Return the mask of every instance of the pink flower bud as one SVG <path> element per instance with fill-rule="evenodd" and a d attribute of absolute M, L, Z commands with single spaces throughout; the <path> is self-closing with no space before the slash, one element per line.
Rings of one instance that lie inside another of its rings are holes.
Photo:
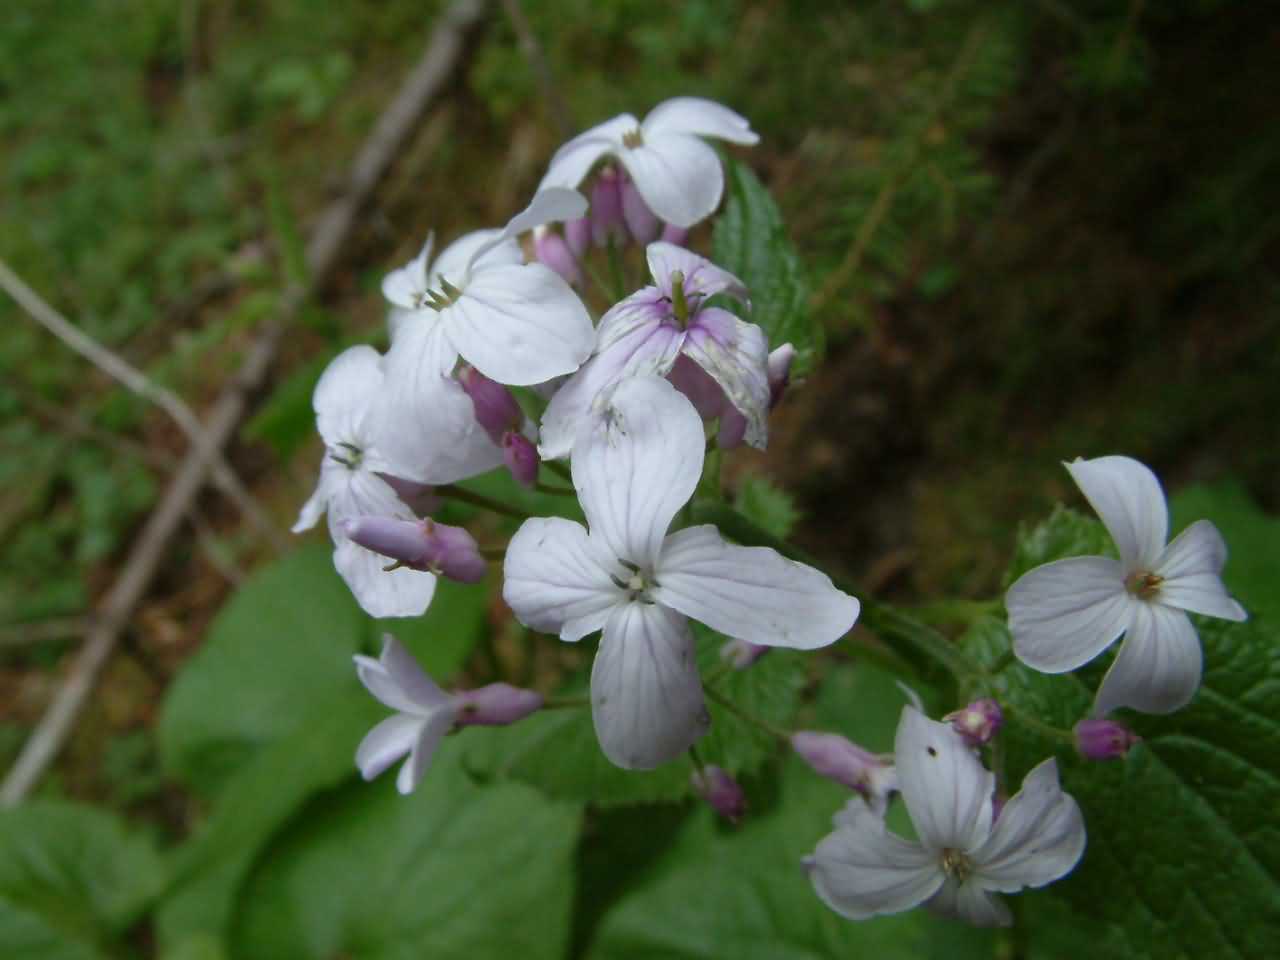
<path fill-rule="evenodd" d="M 989 698 L 985 698 L 976 701 L 959 710 L 945 715 L 944 720 L 951 723 L 954 730 L 972 747 L 982 746 L 991 741 L 1001 727 L 1003 718 L 1002 712 L 997 702 Z"/>
<path fill-rule="evenodd" d="M 717 445 L 722 449 L 734 449 L 743 443 L 747 427 L 746 418 L 726 400 L 723 411 L 721 415 L 717 437 Z"/>
<path fill-rule="evenodd" d="M 801 731 L 792 735 L 790 742 L 793 748 L 819 775 L 857 791 L 870 798 L 874 792 L 888 792 L 879 782 L 881 774 L 889 768 L 878 756 L 837 734 L 808 731 Z"/>
<path fill-rule="evenodd" d="M 584 279 L 577 260 L 564 237 L 544 227 L 535 231 L 534 247 L 536 259 L 552 269 L 571 285 L 581 287 Z"/>
<path fill-rule="evenodd" d="M 665 242 L 671 243 L 678 246 L 685 246 L 687 241 L 689 232 L 687 228 L 678 227 L 670 224 L 665 224 L 662 231 L 660 239 Z"/>
<path fill-rule="evenodd" d="M 694 792 L 703 799 L 721 816 L 733 823 L 738 823 L 746 811 L 747 804 L 744 792 L 738 783 L 728 773 L 718 766 L 708 765 L 701 770 L 692 771 L 691 782 Z"/>
<path fill-rule="evenodd" d="M 402 566 L 430 572 L 463 582 L 474 583 L 483 579 L 487 566 L 473 537 L 463 528 L 438 523 L 430 519 L 418 520 L 402 520 L 386 517 L 366 516 L 343 521 L 342 528 L 347 537 L 359 545 L 397 561 Z"/>
<path fill-rule="evenodd" d="M 515 480 L 526 488 L 531 488 L 535 485 L 539 466 L 539 459 L 535 446 L 527 437 L 515 430 L 509 430 L 503 436 L 501 443 L 504 463 Z"/>
<path fill-rule="evenodd" d="M 592 229 L 590 215 L 577 219 L 566 221 L 564 225 L 564 236 L 566 244 L 570 252 L 576 260 L 580 260 L 590 246 Z"/>
<path fill-rule="evenodd" d="M 730 663 L 734 669 L 741 670 L 751 666 L 772 649 L 767 646 L 751 643 L 747 641 L 738 639 L 731 639 L 722 645 L 719 651 L 719 658 Z"/>
<path fill-rule="evenodd" d="M 496 444 L 500 444 L 505 433 L 513 429 L 518 430 L 523 422 L 523 415 L 511 392 L 506 387 L 491 380 L 472 367 L 464 366 L 458 374 L 458 380 L 472 401 L 477 421 Z"/>
<path fill-rule="evenodd" d="M 622 210 L 624 221 L 632 237 L 641 245 L 646 245 L 658 238 L 661 228 L 661 224 L 657 217 L 645 203 L 634 183 L 624 175 L 620 189 Z"/>
<path fill-rule="evenodd" d="M 770 409 L 776 406 L 780 401 L 790 381 L 790 373 L 796 352 L 794 346 L 789 343 L 785 343 L 771 352 L 768 357 L 767 364 L 767 372 L 770 389 Z"/>
<path fill-rule="evenodd" d="M 544 701 L 542 695 L 534 691 L 517 687 L 504 683 L 492 683 L 474 690 L 458 692 L 454 695 L 458 710 L 455 724 L 460 727 L 471 725 L 506 725 L 514 723 L 530 715 L 542 707 Z"/>
<path fill-rule="evenodd" d="M 1133 745 L 1141 741 L 1140 737 L 1124 726 L 1114 721 L 1103 719 L 1084 719 L 1077 723 L 1074 729 L 1075 740 L 1077 749 L 1081 755 L 1090 760 L 1108 760 L 1125 756 Z"/>
<path fill-rule="evenodd" d="M 613 167 L 605 167 L 598 175 L 593 188 L 589 209 L 593 240 L 596 246 L 605 247 L 612 240 L 615 245 L 622 246 L 628 241 L 626 226 L 623 217 L 620 175 Z"/>

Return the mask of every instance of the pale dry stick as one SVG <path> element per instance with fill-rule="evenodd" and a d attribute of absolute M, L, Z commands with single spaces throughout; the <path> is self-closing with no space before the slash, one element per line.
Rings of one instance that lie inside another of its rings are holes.
<path fill-rule="evenodd" d="M 0 258 L 0 286 L 38 323 L 77 353 L 135 394 L 157 405 L 171 417 L 187 438 L 192 449 L 209 449 L 214 482 L 236 505 L 257 530 L 263 534 L 278 552 L 284 552 L 289 544 L 266 512 L 251 495 L 217 448 L 212 446 L 198 417 L 178 395 L 154 382 L 126 360 L 96 341 L 49 304 Z"/>
<path fill-rule="evenodd" d="M 17 647 L 37 644 L 47 641 L 82 636 L 91 623 L 90 617 L 66 617 L 27 623 L 7 624 L 0 627 L 0 648 Z"/>
<path fill-rule="evenodd" d="M 345 194 L 334 201 L 317 222 L 307 248 L 308 282 L 292 284 L 283 294 L 277 315 L 260 333 L 236 375 L 219 397 L 204 430 L 217 449 L 227 442 L 246 409 L 249 393 L 263 383 L 284 330 L 313 290 L 336 263 L 338 251 L 354 225 L 357 214 L 461 58 L 467 34 L 481 22 L 485 0 L 454 0 L 437 25 L 425 52 L 357 155 Z M 138 538 L 125 563 L 122 574 L 107 593 L 95 622 L 60 688 L 0 788 L 0 806 L 15 806 L 29 793 L 63 745 L 119 635 L 156 573 L 166 548 L 204 482 L 209 466 L 209 450 L 202 447 L 192 449 Z"/>

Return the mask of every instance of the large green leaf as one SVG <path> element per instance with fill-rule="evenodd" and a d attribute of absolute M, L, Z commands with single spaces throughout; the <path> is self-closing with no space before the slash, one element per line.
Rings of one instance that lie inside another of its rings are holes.
<path fill-rule="evenodd" d="M 418 790 L 408 798 L 398 795 L 389 776 L 372 785 L 356 785 L 324 795 L 269 849 L 240 899 L 233 956 L 247 958 L 329 958 L 345 956 L 384 960 L 430 957 L 444 960 L 517 954 L 525 960 L 562 957 L 568 939 L 572 885 L 571 859 L 578 832 L 578 808 L 552 802 L 518 783 L 474 787 L 457 764 L 457 743 L 446 744 Z"/>
<path fill-rule="evenodd" d="M 778 208 L 768 191 L 748 167 L 730 158 L 725 159 L 727 201 L 713 228 L 712 260 L 738 276 L 748 287 L 752 304 L 750 319 L 766 332 L 771 349 L 789 341 L 797 349 L 792 374 L 802 376 L 811 371 L 821 357 L 823 349 L 823 331 L 808 311 L 809 288 L 796 249 L 788 237 Z"/>
<path fill-rule="evenodd" d="M 56 802 L 34 802 L 0 814 L 0 954 L 8 960 L 77 960 L 109 956 L 109 947 L 136 919 L 150 898 L 156 894 L 164 880 L 161 862 L 153 846 L 145 838 L 129 832 L 121 821 L 102 811 Z"/>

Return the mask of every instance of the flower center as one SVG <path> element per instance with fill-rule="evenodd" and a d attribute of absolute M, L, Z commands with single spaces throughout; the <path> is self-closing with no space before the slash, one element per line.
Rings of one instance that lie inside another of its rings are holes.
<path fill-rule="evenodd" d="M 963 883 L 972 872 L 972 865 L 970 860 L 962 851 L 952 848 L 945 848 L 942 852 L 942 866 L 945 873 L 949 876 L 954 877 L 957 883 Z"/>
<path fill-rule="evenodd" d="M 610 576 L 616 585 L 627 592 L 629 601 L 636 601 L 646 603 L 654 603 L 647 593 L 650 588 L 658 585 L 652 574 L 641 569 L 634 564 L 621 559 L 619 563 L 631 573 L 625 580 L 615 576 Z"/>
<path fill-rule="evenodd" d="M 1125 586 L 1128 591 L 1140 599 L 1149 601 L 1156 598 L 1164 581 L 1164 577 L 1148 571 L 1136 571 L 1128 576 L 1125 581 Z"/>
<path fill-rule="evenodd" d="M 344 442 L 340 442 L 336 445 L 344 450 L 346 455 L 339 455 L 338 453 L 330 452 L 330 457 L 353 471 L 359 469 L 363 456 L 363 451 L 358 447 L 350 443 Z"/>
<path fill-rule="evenodd" d="M 629 149 L 635 149 L 644 145 L 643 135 L 640 129 L 637 128 L 624 134 L 622 138 L 623 146 Z"/>
<path fill-rule="evenodd" d="M 440 277 L 440 291 L 433 290 L 421 291 L 414 295 L 415 307 L 419 309 L 428 308 L 439 312 L 456 302 L 462 296 L 462 291 L 453 285 L 445 278 Z"/>

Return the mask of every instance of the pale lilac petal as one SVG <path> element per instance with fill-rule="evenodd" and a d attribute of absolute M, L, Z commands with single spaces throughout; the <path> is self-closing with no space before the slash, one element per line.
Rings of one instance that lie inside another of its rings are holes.
<path fill-rule="evenodd" d="M 544 264 L 533 263 L 522 266 L 505 265 L 476 271 L 460 298 L 440 313 L 448 336 L 458 353 L 490 379 L 507 385 L 529 385 L 573 372 L 589 357 L 595 342 L 595 332 L 585 306 L 564 279 Z"/>
<path fill-rule="evenodd" d="M 424 716 L 432 710 L 447 703 L 451 698 L 423 672 L 411 654 L 388 633 L 384 638 L 384 648 L 378 660 L 364 655 L 353 656 L 359 679 L 369 692 L 384 705 L 400 712 Z"/>
<path fill-rule="evenodd" d="M 725 396 L 722 388 L 696 363 L 682 353 L 676 360 L 668 375 L 669 381 L 693 403 L 700 416 L 705 420 L 712 420 L 723 416 L 727 409 L 732 409 Z"/>
<path fill-rule="evenodd" d="M 581 525 L 562 518 L 532 518 L 524 522 L 508 545 L 504 563 L 503 597 L 520 621 L 534 630 L 560 635 L 563 640 L 574 641 L 602 627 L 611 610 L 625 599 L 625 592 L 614 582 L 628 574 L 603 555 Z"/>
<path fill-rule="evenodd" d="M 453 726 L 456 710 L 444 708 L 432 713 L 422 724 L 421 730 L 409 756 L 400 770 L 396 780 L 397 790 L 402 794 L 407 795 L 415 789 L 428 769 L 433 756 L 441 741 Z"/>
<path fill-rule="evenodd" d="M 429 389 L 434 380 L 446 377 L 451 373 L 457 361 L 458 354 L 444 329 L 441 314 L 433 310 L 415 311 L 394 325 L 394 335 L 384 363 L 385 377 L 384 392 L 397 390 L 411 394 Z"/>
<path fill-rule="evenodd" d="M 427 611 L 434 593 L 436 578 L 432 573 L 403 568 L 386 572 L 387 559 L 344 538 L 336 544 L 334 555 L 335 566 L 364 611 L 374 618 L 418 616 Z"/>
<path fill-rule="evenodd" d="M 321 465 L 320 476 L 314 492 L 301 509 L 297 520 L 291 528 L 291 532 L 300 533 L 313 528 L 327 509 L 328 502 L 334 490 L 342 483 L 337 471 L 347 471 L 346 467 L 332 460 L 327 451 Z"/>
<path fill-rule="evenodd" d="M 986 891 L 972 878 L 961 884 L 949 877 L 946 882 L 926 905 L 928 909 L 942 916 L 963 921 L 979 927 L 1012 926 L 1012 916 L 1001 898 Z"/>
<path fill-rule="evenodd" d="M 1113 559 L 1098 557 L 1076 557 L 1053 562 L 1035 568 L 1020 577 L 1008 590 L 1005 600 L 1015 653 L 1024 663 L 1042 672 L 1059 673 L 1073 670 L 1095 658 L 1125 630 L 1139 601 L 1125 589 L 1120 564 Z"/>
<path fill-rule="evenodd" d="M 555 186 L 576 188 L 586 176 L 595 162 L 607 153 L 622 149 L 622 136 L 640 130 L 640 122 L 630 114 L 622 114 L 582 133 L 561 146 L 553 156 L 547 172 L 539 185 L 539 190 Z"/>
<path fill-rule="evenodd" d="M 1167 505 L 1159 482 L 1149 468 L 1132 458 L 1121 456 L 1106 456 L 1089 460 L 1080 459 L 1064 464 L 1083 493 L 1100 517 L 1116 544 L 1126 574 L 1139 570 L 1150 570 L 1165 547 L 1168 523 Z"/>
<path fill-rule="evenodd" d="M 510 244 L 521 234 L 551 222 L 572 220 L 583 216 L 587 211 L 587 199 L 574 189 L 563 187 L 548 187 L 538 191 L 528 206 L 510 220 L 497 236 L 480 245 L 471 255 L 464 276 L 464 282 L 470 282 L 471 275 L 480 268 L 488 269 L 490 265 L 488 251 L 502 244 Z"/>
<path fill-rule="evenodd" d="M 589 360 L 559 388 L 544 412 L 538 439 L 540 455 L 546 460 L 568 456 L 579 428 L 596 407 L 607 403 L 609 392 L 618 382 L 630 376 L 664 375 L 675 361 L 683 336 L 671 328 L 654 321 L 647 326 L 633 328 L 629 335 L 617 340 Z"/>
<path fill-rule="evenodd" d="M 362 740 L 356 751 L 355 762 L 364 780 L 371 781 L 385 771 L 397 760 L 410 752 L 417 741 L 422 723 L 421 718 L 400 713 L 387 718 L 374 726 Z"/>
<path fill-rule="evenodd" d="M 627 378 L 616 386 L 599 415 L 591 418 L 576 435 L 571 462 L 573 481 L 593 539 L 599 538 L 618 559 L 651 571 L 673 517 L 693 494 L 701 474 L 705 443 L 702 423 L 690 402 L 665 380 L 647 376 Z"/>
<path fill-rule="evenodd" d="M 656 604 L 632 601 L 615 608 L 606 625 L 592 671 L 591 694 L 594 724 L 603 753 L 615 764 L 626 769 L 650 769 L 678 757 L 708 730 L 709 722 L 695 660 L 694 638 L 684 618 Z"/>
<path fill-rule="evenodd" d="M 503 230 L 495 228 L 487 228 L 464 234 L 444 249 L 430 266 L 427 283 L 430 288 L 442 292 L 441 280 L 447 280 L 453 287 L 461 287 L 467 274 L 467 265 L 473 258 L 477 258 L 476 269 L 505 265 L 521 265 L 525 260 L 518 241 L 503 236 Z M 483 250 L 483 257 L 476 256 Z"/>
<path fill-rule="evenodd" d="M 820 842 L 813 855 L 804 859 L 804 865 L 820 899 L 843 917 L 861 920 L 877 915 L 897 913 L 921 904 L 935 894 L 944 881 L 944 874 L 936 856 L 888 831 L 883 820 L 856 797 L 839 815 L 837 829 Z"/>
<path fill-rule="evenodd" d="M 713 307 L 701 310 L 688 332 L 683 351 L 720 385 L 730 403 L 746 420 L 745 442 L 762 450 L 767 443 L 767 420 L 771 399 L 767 368 L 768 358 L 767 337 L 758 326 L 742 321 L 727 310 Z"/>
<path fill-rule="evenodd" d="M 346 442 L 361 447 L 367 443 L 368 426 L 366 417 L 374 400 L 383 388 L 384 378 L 381 354 L 371 347 L 362 345 L 349 348 L 336 356 L 328 365 L 317 383 L 313 395 L 313 404 L 319 433 L 329 448 Z"/>
<path fill-rule="evenodd" d="M 1152 571 L 1164 578 L 1157 596 L 1158 602 L 1185 610 L 1235 621 L 1247 620 L 1247 613 L 1227 592 L 1220 575 L 1227 558 L 1227 547 L 1216 527 L 1209 520 L 1200 520 L 1190 525 L 1169 544 Z"/>
<path fill-rule="evenodd" d="M 679 270 L 683 277 L 683 286 L 687 296 L 693 294 L 706 298 L 723 292 L 745 303 L 749 303 L 747 288 L 735 275 L 681 246 L 659 240 L 646 246 L 646 257 L 649 269 L 657 287 L 668 296 L 672 290 L 671 274 Z"/>
<path fill-rule="evenodd" d="M 686 528 L 668 537 L 663 545 L 655 573 L 657 584 L 649 593 L 654 599 L 726 635 L 757 644 L 809 650 L 828 645 L 847 633 L 859 615 L 859 601 L 834 587 L 828 575 L 808 566 L 789 560 L 770 548 L 740 546 L 726 542 L 713 525 Z"/>
<path fill-rule="evenodd" d="M 386 389 L 374 407 L 377 426 L 375 447 L 383 463 L 379 471 L 422 484 L 434 485 L 453 483 L 485 473 L 503 463 L 502 451 L 476 419 L 474 403 L 461 384 L 453 378 L 441 377 L 427 366 L 408 367 L 401 376 L 395 366 Z"/>
<path fill-rule="evenodd" d="M 384 297 L 395 306 L 410 310 L 421 308 L 420 295 L 427 290 L 427 264 L 430 259 L 434 236 L 430 232 L 418 255 L 406 265 L 392 271 L 384 277 L 381 287 Z"/>
<path fill-rule="evenodd" d="M 932 721 L 912 706 L 904 706 L 896 734 L 894 755 L 900 791 L 918 835 L 926 849 L 938 854 L 943 849 L 973 850 L 986 841 L 991 829 L 993 795 L 995 780 L 949 724 Z"/>
<path fill-rule="evenodd" d="M 641 131 L 645 137 L 667 133 L 678 133 L 706 136 L 744 145 L 755 145 L 760 139 L 750 128 L 749 121 L 723 105 L 707 99 L 694 97 L 676 97 L 657 105 L 645 118 Z"/>
<path fill-rule="evenodd" d="M 1202 652 L 1195 628 L 1184 611 L 1157 603 L 1137 603 L 1134 617 L 1116 658 L 1106 674 L 1096 696 L 1093 715 L 1100 718 L 1118 707 L 1128 707 L 1145 713 L 1166 714 L 1178 710 L 1191 700 L 1199 685 L 1202 672 Z"/>
<path fill-rule="evenodd" d="M 1051 758 L 1040 763 L 1027 774 L 1019 791 L 1005 803 L 986 843 L 970 853 L 975 871 L 972 879 L 987 889 L 1014 893 L 1024 887 L 1039 887 L 1058 879 L 1073 869 L 1083 854 L 1086 842 L 1085 826 L 1078 806 L 1073 798 L 1061 790 L 1055 759 Z"/>
<path fill-rule="evenodd" d="M 698 138 L 684 134 L 662 133 L 646 139 L 644 146 L 621 150 L 619 157 L 646 203 L 660 219 L 680 227 L 689 227 L 708 217 L 719 204 L 723 190 L 723 173 L 718 155 L 714 150 Z"/>
<path fill-rule="evenodd" d="M 597 330 L 595 352 L 600 353 L 606 351 L 618 341 L 629 337 L 638 329 L 649 329 L 664 322 L 675 328 L 669 298 L 655 286 L 649 285 L 630 295 L 612 307 L 601 317 Z"/>

